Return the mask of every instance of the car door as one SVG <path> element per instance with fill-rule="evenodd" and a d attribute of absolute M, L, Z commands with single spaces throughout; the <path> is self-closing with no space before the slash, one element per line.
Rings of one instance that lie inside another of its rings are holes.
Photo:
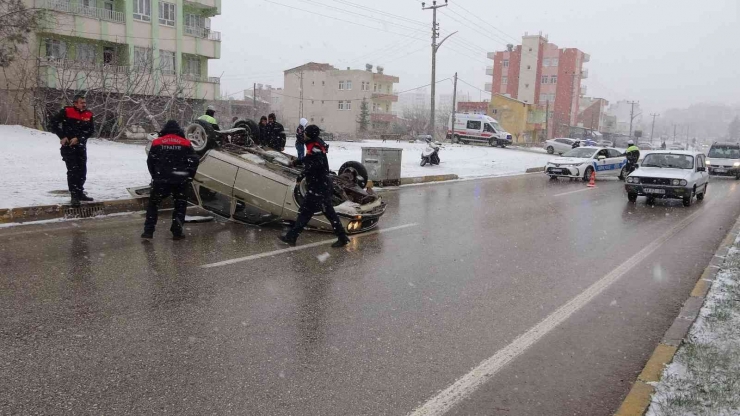
<path fill-rule="evenodd" d="M 706 156 L 702 154 L 696 156 L 695 170 L 697 177 L 697 189 L 701 186 L 706 186 L 709 181 L 709 175 L 706 166 Z M 699 168 L 703 168 L 704 169 L 700 171 Z"/>
<path fill-rule="evenodd" d="M 599 176 L 610 176 L 611 172 L 609 164 L 609 155 L 607 149 L 600 149 L 594 156 L 594 163 L 596 167 L 596 171 Z"/>
<path fill-rule="evenodd" d="M 622 169 L 626 163 L 626 157 L 622 156 L 621 152 L 615 149 L 609 148 L 608 150 L 607 148 L 608 154 L 607 162 L 610 166 L 610 171 L 613 176 L 617 176 L 621 175 Z"/>
<path fill-rule="evenodd" d="M 568 139 L 564 139 L 560 138 L 562 139 L 555 139 L 555 143 L 554 147 L 557 154 L 562 154 L 572 149 L 572 143 L 567 140 Z"/>

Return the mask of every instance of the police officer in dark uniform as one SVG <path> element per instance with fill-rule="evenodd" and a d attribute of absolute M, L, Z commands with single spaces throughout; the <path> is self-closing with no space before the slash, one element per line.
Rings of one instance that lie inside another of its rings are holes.
<path fill-rule="evenodd" d="M 71 206 L 76 207 L 80 206 L 80 201 L 89 202 L 94 200 L 84 193 L 84 185 L 86 181 L 87 167 L 86 168 L 87 159 L 86 144 L 88 139 L 94 132 L 94 122 L 93 113 L 86 108 L 86 101 L 84 95 L 76 95 L 74 99 L 73 105 L 65 107 L 57 114 L 51 118 L 49 129 L 59 137 L 61 146 L 60 152 L 67 168 L 67 177 L 68 187 L 71 197 Z"/>
<path fill-rule="evenodd" d="M 159 134 L 159 137 L 152 142 L 147 161 L 148 168 L 153 180 L 153 184 L 147 211 L 144 231 L 141 237 L 147 239 L 153 238 L 158 216 L 159 205 L 163 199 L 171 195 L 174 200 L 174 208 L 172 219 L 171 231 L 175 240 L 183 239 L 183 225 L 185 221 L 187 203 L 187 193 L 188 187 L 197 170 L 199 158 L 195 152 L 190 141 L 185 138 L 185 134 L 179 125 L 175 120 L 169 120 Z"/>
<path fill-rule="evenodd" d="M 286 136 L 283 125 L 277 122 L 275 114 L 273 113 L 268 115 L 268 122 L 266 128 L 266 143 L 262 144 L 277 151 L 283 151 L 285 147 L 286 140 Z"/>
<path fill-rule="evenodd" d="M 316 212 L 321 211 L 330 222 L 339 240 L 331 246 L 336 248 L 346 246 L 350 241 L 342 224 L 333 206 L 332 201 L 333 184 L 329 176 L 330 172 L 327 156 L 328 145 L 319 138 L 320 130 L 317 125 L 310 125 L 305 128 L 305 136 L 304 141 L 307 149 L 306 156 L 299 162 L 303 164 L 303 174 L 296 179 L 299 184 L 305 176 L 308 190 L 306 197 L 299 210 L 297 221 L 288 233 L 279 237 L 281 241 L 291 246 L 295 246 L 298 237 Z"/>

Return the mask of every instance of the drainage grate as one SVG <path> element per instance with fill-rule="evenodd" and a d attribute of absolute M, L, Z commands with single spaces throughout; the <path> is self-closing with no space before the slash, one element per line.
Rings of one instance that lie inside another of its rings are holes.
<path fill-rule="evenodd" d="M 77 208 L 64 208 L 64 219 L 75 218 L 89 218 L 98 216 L 106 214 L 105 207 L 101 205 L 95 206 L 84 206 Z"/>

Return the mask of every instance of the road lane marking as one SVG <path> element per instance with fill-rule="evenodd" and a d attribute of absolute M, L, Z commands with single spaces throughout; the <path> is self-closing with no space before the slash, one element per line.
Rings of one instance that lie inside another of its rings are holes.
<path fill-rule="evenodd" d="M 209 264 L 201 265 L 200 268 L 213 268 L 264 258 L 286 253 L 298 251 L 321 246 L 333 243 L 338 240 L 335 238 L 298 246 L 281 249 L 272 251 L 224 261 Z M 349 238 L 357 238 L 372 235 L 381 234 L 417 226 L 419 225 L 417 222 L 373 231 L 354 236 Z"/>
<path fill-rule="evenodd" d="M 620 265 L 615 269 L 555 311 L 529 330 L 518 337 L 508 345 L 481 363 L 471 371 L 457 380 L 451 385 L 421 406 L 412 411 L 408 416 L 420 416 L 443 415 L 459 403 L 471 395 L 504 367 L 523 353 L 560 324 L 564 322 L 595 298 L 635 266 L 644 260 L 679 232 L 689 225 L 708 209 L 702 209 L 685 218 L 670 229 L 664 234 Z"/>
<path fill-rule="evenodd" d="M 584 188 L 584 189 L 573 191 L 568 192 L 554 195 L 554 197 L 564 196 L 581 192 L 592 190 L 594 188 Z"/>

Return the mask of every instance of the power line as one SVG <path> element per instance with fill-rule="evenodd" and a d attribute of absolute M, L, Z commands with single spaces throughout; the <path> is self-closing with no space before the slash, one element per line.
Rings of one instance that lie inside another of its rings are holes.
<path fill-rule="evenodd" d="M 473 85 L 462 79 L 458 77 L 458 81 L 460 81 L 467 85 L 484 93 L 491 94 L 492 96 L 492 93 L 481 89 Z"/>

